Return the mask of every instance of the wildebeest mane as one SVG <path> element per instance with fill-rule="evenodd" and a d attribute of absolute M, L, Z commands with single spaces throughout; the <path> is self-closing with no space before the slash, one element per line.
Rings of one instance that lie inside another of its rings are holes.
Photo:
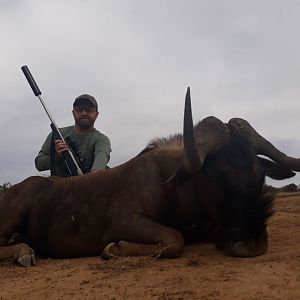
<path fill-rule="evenodd" d="M 137 156 L 139 156 L 154 150 L 156 149 L 175 150 L 183 150 L 183 138 L 182 134 L 173 134 L 168 137 L 164 137 L 152 139 L 149 143 Z"/>

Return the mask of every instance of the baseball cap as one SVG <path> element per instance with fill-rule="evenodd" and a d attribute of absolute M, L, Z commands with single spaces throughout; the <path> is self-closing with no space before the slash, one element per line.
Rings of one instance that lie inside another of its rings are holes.
<path fill-rule="evenodd" d="M 80 101 L 85 100 L 89 101 L 96 109 L 97 112 L 98 110 L 98 105 L 96 99 L 92 96 L 87 94 L 83 94 L 83 95 L 78 96 L 75 100 L 73 104 L 73 107 L 75 107 Z"/>

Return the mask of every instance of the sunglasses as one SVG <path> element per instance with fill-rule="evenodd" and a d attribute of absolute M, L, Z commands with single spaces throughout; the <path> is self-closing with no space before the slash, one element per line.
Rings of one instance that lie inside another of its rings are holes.
<path fill-rule="evenodd" d="M 80 112 L 81 113 L 85 111 L 86 113 L 90 113 L 95 112 L 95 108 L 91 106 L 77 106 L 73 108 L 76 112 Z"/>

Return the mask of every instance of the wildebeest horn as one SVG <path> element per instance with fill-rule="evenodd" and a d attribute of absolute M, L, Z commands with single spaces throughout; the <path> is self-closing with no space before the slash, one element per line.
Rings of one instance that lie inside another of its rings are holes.
<path fill-rule="evenodd" d="M 225 144 L 230 141 L 230 133 L 228 127 L 220 120 L 213 116 L 209 116 L 201 121 L 194 127 L 195 137 L 195 142 L 199 157 L 202 164 L 206 156 L 217 151 Z"/>
<path fill-rule="evenodd" d="M 228 123 L 229 128 L 234 125 L 238 127 L 242 133 L 242 134 L 246 135 L 253 145 L 257 154 L 265 155 L 270 158 L 274 161 L 283 165 L 287 167 L 291 170 L 300 171 L 300 158 L 296 158 L 290 157 L 285 154 L 279 150 L 274 146 L 267 140 L 255 131 L 255 130 L 246 120 L 239 118 L 232 118 Z"/>
<path fill-rule="evenodd" d="M 191 104 L 190 92 L 190 88 L 188 87 L 185 99 L 184 122 L 183 134 L 184 140 L 184 155 L 185 165 L 186 171 L 190 174 L 194 174 L 200 170 L 203 161 L 200 160 L 198 154 L 197 149 L 195 144 L 194 131 L 192 115 Z"/>
<path fill-rule="evenodd" d="M 193 174 L 200 170 L 205 159 L 208 154 L 215 152 L 221 148 L 224 144 L 230 140 L 230 135 L 228 127 L 222 122 L 218 119 L 214 117 L 208 117 L 204 119 L 200 122 L 194 127 L 193 126 L 192 113 L 191 109 L 190 88 L 187 89 L 185 102 L 184 125 L 184 140 L 185 162 L 185 167 L 188 173 Z"/>

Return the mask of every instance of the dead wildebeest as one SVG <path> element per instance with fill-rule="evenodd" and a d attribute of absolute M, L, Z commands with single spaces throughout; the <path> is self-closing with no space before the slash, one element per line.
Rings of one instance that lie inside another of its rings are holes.
<path fill-rule="evenodd" d="M 232 119 L 226 125 L 214 117 L 206 118 L 193 127 L 189 89 L 187 90 L 184 123 L 184 134 L 155 140 L 137 156 L 124 164 L 104 171 L 69 178 L 31 177 L 12 187 L 0 200 L 0 259 L 14 257 L 23 265 L 28 266 L 32 264 L 35 251 L 42 257 L 65 258 L 101 255 L 103 259 L 115 256 L 130 256 L 151 255 L 159 257 L 178 257 L 182 254 L 185 242 L 212 242 L 227 255 L 239 257 L 250 257 L 264 254 L 267 249 L 267 240 L 266 221 L 271 214 L 273 198 L 263 192 L 263 186 L 266 175 L 278 179 L 288 178 L 296 174 L 290 170 L 300 171 L 300 160 L 289 157 L 282 153 L 257 133 L 244 119 Z M 20 232 L 24 239 L 25 243 L 13 244 L 8 242 L 14 232 Z M 273 161 L 257 157 L 257 154 L 268 156 Z"/>

